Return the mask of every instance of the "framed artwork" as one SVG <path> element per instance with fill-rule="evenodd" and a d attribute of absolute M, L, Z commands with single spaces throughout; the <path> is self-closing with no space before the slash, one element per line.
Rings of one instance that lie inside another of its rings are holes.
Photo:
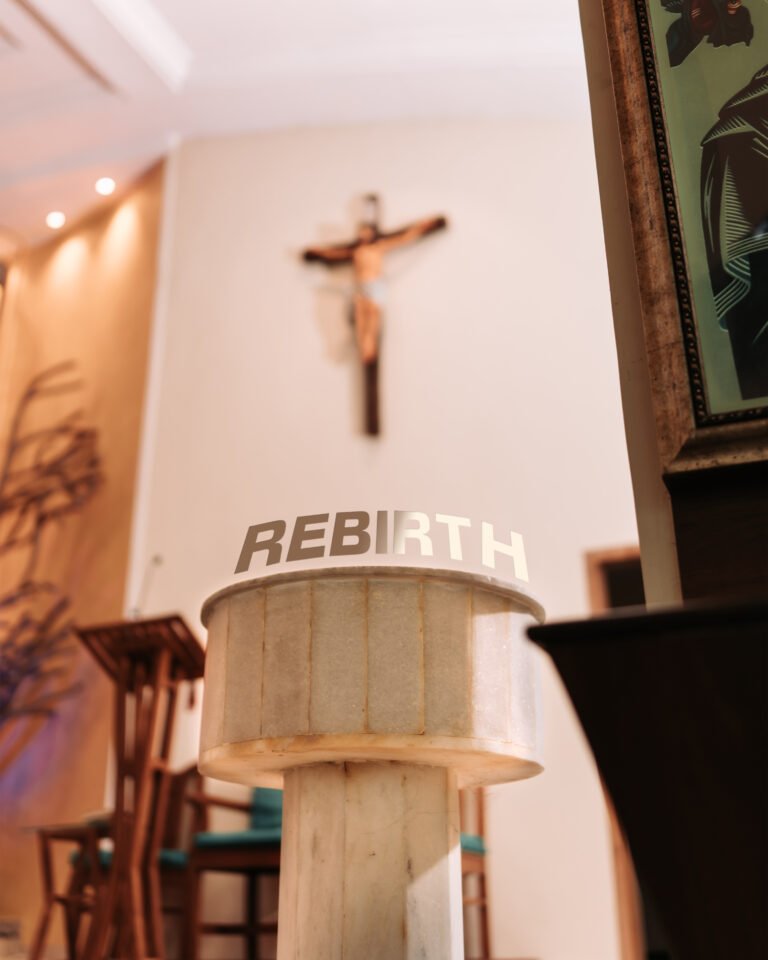
<path fill-rule="evenodd" d="M 661 466 L 664 473 L 768 458 L 768 0 L 580 0 L 593 112 L 602 193 L 607 182 L 610 202 L 602 205 L 608 243 L 622 236 L 624 216 L 631 239 L 631 260 L 614 253 L 613 261 L 624 265 L 611 274 L 615 310 L 638 310 L 645 347 Z M 613 209 L 621 191 L 627 199 L 626 214 Z M 616 135 L 620 155 L 615 163 L 609 142 Z"/>
<path fill-rule="evenodd" d="M 768 2 L 758 0 L 635 0 L 669 233 L 673 251 L 676 283 L 697 424 L 704 425 L 768 416 Z"/>

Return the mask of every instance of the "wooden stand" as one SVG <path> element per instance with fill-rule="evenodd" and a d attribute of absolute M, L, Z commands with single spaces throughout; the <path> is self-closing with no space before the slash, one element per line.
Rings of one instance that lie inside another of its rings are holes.
<path fill-rule="evenodd" d="M 200 767 L 209 776 L 248 783 L 285 781 L 278 951 L 279 960 L 344 956 L 402 960 L 458 960 L 463 955 L 461 874 L 458 815 L 458 786 L 512 780 L 538 774 L 533 681 L 522 621 L 542 610 L 527 594 L 488 578 L 445 571 L 384 567 L 312 571 L 274 576 L 237 585 L 213 596 L 204 606 L 203 619 L 209 629 Z"/>
<path fill-rule="evenodd" d="M 160 848 L 168 798 L 169 775 L 168 762 L 179 682 L 197 679 L 203 674 L 204 650 L 179 616 L 77 629 L 78 636 L 115 683 L 115 741 L 116 785 L 114 826 L 114 854 L 109 880 L 95 906 L 92 924 L 84 954 L 84 960 L 102 960 L 109 955 L 136 960 L 164 956 L 158 854 Z"/>

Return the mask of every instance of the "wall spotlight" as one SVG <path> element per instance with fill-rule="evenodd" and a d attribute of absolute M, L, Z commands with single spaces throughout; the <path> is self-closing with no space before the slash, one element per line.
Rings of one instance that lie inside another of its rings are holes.
<path fill-rule="evenodd" d="M 64 213 L 60 211 L 50 211 L 45 218 L 46 225 L 53 230 L 58 230 L 66 223 L 66 217 Z"/>
<path fill-rule="evenodd" d="M 109 196 L 114 193 L 116 186 L 114 179 L 107 177 L 101 177 L 95 182 L 95 191 L 102 196 Z"/>

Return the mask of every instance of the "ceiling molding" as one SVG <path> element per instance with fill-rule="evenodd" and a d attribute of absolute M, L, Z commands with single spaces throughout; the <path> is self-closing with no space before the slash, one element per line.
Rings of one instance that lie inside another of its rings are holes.
<path fill-rule="evenodd" d="M 90 0 L 111 25 L 161 79 L 170 91 L 177 92 L 182 89 L 187 79 L 193 57 L 190 49 L 150 0 Z"/>
<path fill-rule="evenodd" d="M 106 92 L 115 93 L 115 88 L 108 78 L 68 40 L 61 32 L 40 10 L 27 0 L 12 0 L 59 48 L 72 61 L 92 80 Z"/>
<path fill-rule="evenodd" d="M 20 49 L 20 43 L 17 37 L 0 22 L 0 42 L 5 48 L 16 49 Z"/>
<path fill-rule="evenodd" d="M 124 139 L 59 152 L 36 163 L 27 164 L 24 168 L 0 171 L 0 197 L 4 191 L 22 188 L 26 185 L 37 183 L 46 185 L 78 176 L 82 171 L 119 172 L 124 167 L 133 171 L 147 167 L 168 152 L 172 140 L 166 132 L 128 134 Z M 92 178 L 88 174 L 82 178 L 90 195 L 93 187 Z"/>
<path fill-rule="evenodd" d="M 419 58 L 386 56 L 376 59 L 366 51 L 338 51 L 322 49 L 303 57 L 290 57 L 280 53 L 273 56 L 247 59 L 217 58 L 196 58 L 187 83 L 187 89 L 230 87 L 234 88 L 251 87 L 285 78 L 312 84 L 324 79 L 356 82 L 365 77 L 410 76 L 417 78 L 450 74 L 507 76 L 524 71 L 551 70 L 570 71 L 579 75 L 584 72 L 583 59 L 571 44 L 556 42 L 557 38 L 535 50 L 523 40 L 510 45 L 510 51 L 485 57 L 480 52 Z"/>
<path fill-rule="evenodd" d="M 94 204 L 94 180 L 110 175 L 121 185 L 164 152 L 169 134 L 188 139 L 294 127 L 454 119 L 523 117 L 578 118 L 588 123 L 586 84 L 576 5 L 570 0 L 550 0 L 545 16 L 536 4 L 489 0 L 389 0 L 374 11 L 359 0 L 294 0 L 269 4 L 251 0 L 77 0 L 0 0 L 0 127 L 4 148 L 0 161 L 0 224 L 16 230 L 30 244 L 46 238 L 45 213 L 60 208 L 71 222 Z"/>

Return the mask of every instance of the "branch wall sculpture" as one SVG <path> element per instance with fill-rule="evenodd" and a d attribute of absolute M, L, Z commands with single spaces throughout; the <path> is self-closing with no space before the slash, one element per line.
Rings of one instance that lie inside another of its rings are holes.
<path fill-rule="evenodd" d="M 84 508 L 92 498 L 103 479 L 97 445 L 97 432 L 82 425 L 83 410 L 76 408 L 47 425 L 44 404 L 47 399 L 74 396 L 81 387 L 74 362 L 64 362 L 48 368 L 33 378 L 17 403 L 0 472 L 0 558 L 12 556 L 20 569 L 11 586 L 2 585 L 0 596 L 0 728 L 10 720 L 24 716 L 52 714 L 61 699 L 74 693 L 77 687 L 66 682 L 72 622 L 69 616 L 70 600 L 57 585 L 36 575 L 45 532 Z M 44 426 L 36 426 L 42 415 Z"/>

